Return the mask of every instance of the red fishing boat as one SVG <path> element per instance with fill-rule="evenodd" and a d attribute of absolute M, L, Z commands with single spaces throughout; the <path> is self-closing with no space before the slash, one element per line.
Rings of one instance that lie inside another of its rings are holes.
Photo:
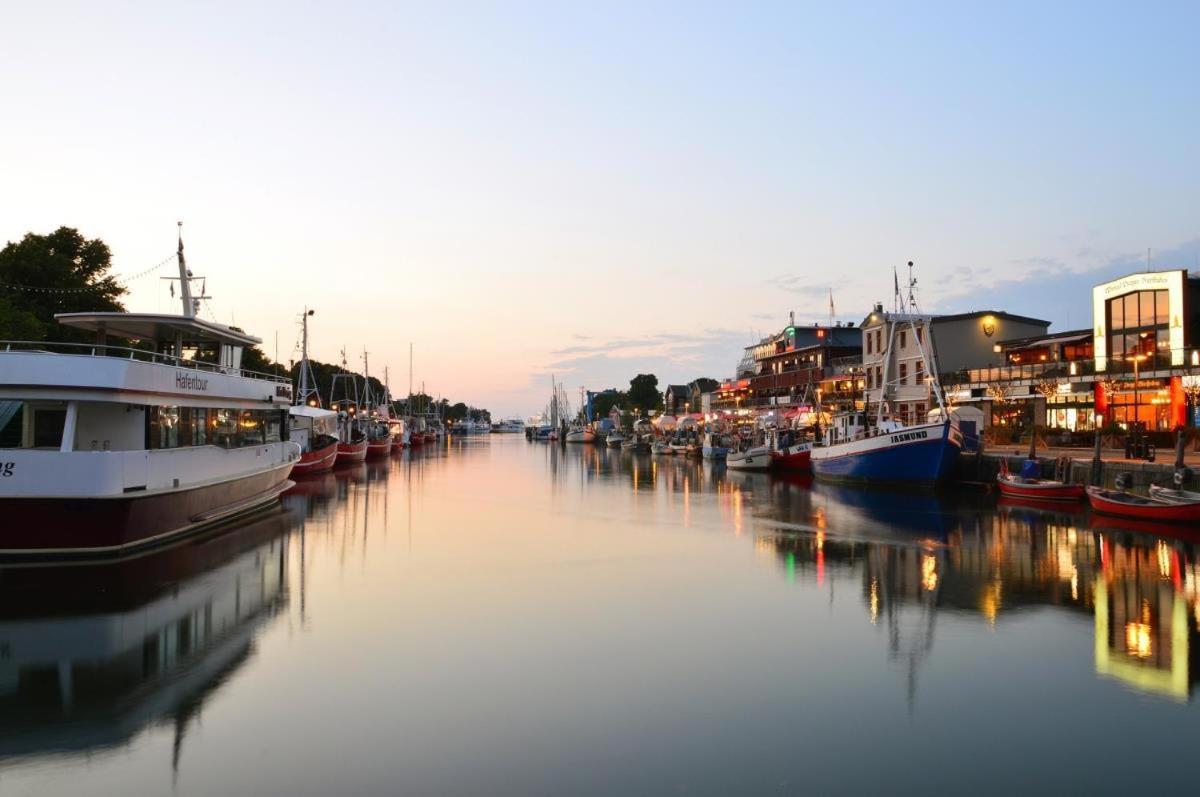
<path fill-rule="evenodd" d="M 1096 487 L 1087 487 L 1086 492 L 1090 505 L 1095 512 L 1140 520 L 1174 523 L 1193 523 L 1200 524 L 1200 501 L 1188 502 L 1169 501 L 1155 498 L 1136 495 L 1126 492 Z"/>
<path fill-rule="evenodd" d="M 356 434 L 361 436 L 346 442 L 339 441 L 337 445 L 337 455 L 335 464 L 358 462 L 365 460 L 367 454 L 368 440 L 357 431 Z"/>
<path fill-rule="evenodd" d="M 1085 485 L 1075 484 L 1060 480 L 1025 477 L 1009 472 L 1006 460 L 1002 459 L 997 477 L 997 483 L 1000 493 L 1006 496 L 1048 501 L 1079 501 L 1085 497 Z"/>
<path fill-rule="evenodd" d="M 772 470 L 803 471 L 811 471 L 811 442 L 800 440 L 796 432 L 791 429 L 780 429 L 771 431 L 769 445 L 770 462 Z"/>
<path fill-rule="evenodd" d="M 293 475 L 302 475 L 319 473 L 330 469 L 334 466 L 337 456 L 337 412 L 304 405 L 297 405 L 290 408 L 290 439 L 301 446 L 301 457 L 293 469 Z"/>
<path fill-rule="evenodd" d="M 378 421 L 373 421 L 369 424 L 367 438 L 367 456 L 372 458 L 389 456 L 392 446 L 392 437 L 385 423 Z"/>

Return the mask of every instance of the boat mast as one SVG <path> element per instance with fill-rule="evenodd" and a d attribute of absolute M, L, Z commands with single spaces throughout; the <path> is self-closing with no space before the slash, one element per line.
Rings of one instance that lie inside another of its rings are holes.
<path fill-rule="evenodd" d="M 364 364 L 364 382 L 363 405 L 365 411 L 369 413 L 372 407 L 372 400 L 373 398 L 369 378 L 368 351 L 364 345 L 362 357 Z"/>
<path fill-rule="evenodd" d="M 309 317 L 313 315 L 315 311 L 305 307 L 302 317 L 302 357 L 299 370 L 299 385 L 295 400 L 296 405 L 306 405 L 310 397 L 315 397 L 316 405 L 320 406 L 320 397 L 315 378 L 308 356 L 308 335 L 307 322 Z"/>
<path fill-rule="evenodd" d="M 194 318 L 196 314 L 196 304 L 193 300 L 190 288 L 190 273 L 187 269 L 184 256 L 184 246 L 182 242 L 182 221 L 177 221 L 178 237 L 177 259 L 181 289 L 181 300 L 183 308 L 183 315 L 188 318 Z"/>

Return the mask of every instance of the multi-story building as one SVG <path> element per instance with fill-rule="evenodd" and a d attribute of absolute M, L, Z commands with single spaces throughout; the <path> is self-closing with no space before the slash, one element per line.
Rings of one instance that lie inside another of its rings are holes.
<path fill-rule="evenodd" d="M 953 369 L 941 365 L 942 381 L 953 402 L 977 404 L 984 412 L 986 423 L 1023 429 L 1033 424 L 1069 431 L 1093 430 L 1096 425 L 1115 424 L 1126 427 L 1137 421 L 1150 431 L 1169 432 L 1183 425 L 1200 426 L 1197 403 L 1200 398 L 1200 279 L 1181 269 L 1130 275 L 1093 287 L 1093 321 L 1091 329 L 1011 339 L 1004 335 L 996 346 L 1001 362 Z"/>
<path fill-rule="evenodd" d="M 856 389 L 861 390 L 861 379 L 857 379 L 861 352 L 861 336 L 853 324 L 798 326 L 791 322 L 784 329 L 747 347 L 737 368 L 735 378 L 724 382 L 714 391 L 712 405 L 714 410 L 729 410 L 775 408 L 793 409 L 816 406 L 819 395 L 828 394 L 828 400 L 850 395 Z"/>
<path fill-rule="evenodd" d="M 999 341 L 1008 338 L 1045 335 L 1051 322 L 1000 311 L 980 311 L 951 315 L 923 315 L 887 312 L 878 303 L 861 324 L 863 368 L 867 404 L 877 406 L 883 401 L 889 414 L 905 422 L 923 421 L 936 403 L 929 374 L 942 374 L 980 365 L 1001 363 Z"/>

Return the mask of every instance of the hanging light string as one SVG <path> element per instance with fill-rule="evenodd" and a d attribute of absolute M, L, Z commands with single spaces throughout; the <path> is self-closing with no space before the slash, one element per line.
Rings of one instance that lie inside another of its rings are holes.
<path fill-rule="evenodd" d="M 82 288 L 68 289 L 33 286 L 0 282 L 0 287 L 11 290 L 33 293 L 52 294 L 77 294 L 94 292 L 99 289 L 100 285 L 92 285 Z M 176 260 L 177 254 L 173 253 L 157 264 L 137 273 L 127 276 L 121 276 L 117 275 L 112 278 L 115 282 L 123 286 L 135 280 L 148 275 Z"/>

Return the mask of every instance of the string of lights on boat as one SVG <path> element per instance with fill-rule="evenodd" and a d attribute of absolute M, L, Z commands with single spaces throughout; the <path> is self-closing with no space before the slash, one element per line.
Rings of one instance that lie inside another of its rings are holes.
<path fill-rule="evenodd" d="M 107 279 L 81 288 L 67 289 L 33 286 L 0 282 L 0 287 L 14 291 L 49 294 L 77 294 L 93 292 L 103 287 Z M 114 282 L 124 285 L 150 274 L 175 261 L 178 256 L 175 252 L 156 264 L 146 269 L 128 276 L 115 275 L 111 278 Z"/>

